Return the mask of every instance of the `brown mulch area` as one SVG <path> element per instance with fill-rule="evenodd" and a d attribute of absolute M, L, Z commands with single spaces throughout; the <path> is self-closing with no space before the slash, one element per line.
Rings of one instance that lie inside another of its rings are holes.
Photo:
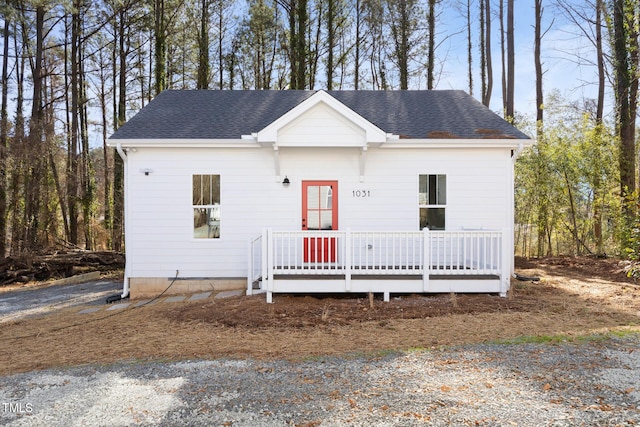
<path fill-rule="evenodd" d="M 226 327 L 247 328 L 297 328 L 343 326 L 364 322 L 376 322 L 383 326 L 390 320 L 424 319 L 463 314 L 516 312 L 533 310 L 537 303 L 537 299 L 521 298 L 508 300 L 494 295 L 474 295 L 470 294 L 442 295 L 406 295 L 393 298 L 387 303 L 378 298 L 373 299 L 373 308 L 368 295 L 353 296 L 319 295 L 305 296 L 275 295 L 273 304 L 265 304 L 264 295 L 247 298 L 235 298 L 222 302 L 218 300 L 209 300 L 195 309 L 188 304 L 166 313 L 169 318 L 177 322 L 199 322 Z"/>
<path fill-rule="evenodd" d="M 521 257 L 516 257 L 516 269 L 528 269 L 543 268 L 558 274 L 563 274 L 570 273 L 577 276 L 597 278 L 619 282 L 631 283 L 640 285 L 637 280 L 632 277 L 628 277 L 624 267 L 630 265 L 631 261 L 621 261 L 615 258 L 604 258 L 581 256 L 583 257 L 565 256 L 526 259 Z"/>
<path fill-rule="evenodd" d="M 517 272 L 527 276 L 541 276 L 540 282 L 514 282 L 508 298 L 481 294 L 401 295 L 386 303 L 379 299 L 371 301 L 367 295 L 294 296 L 290 295 L 274 295 L 274 304 L 267 304 L 264 295 L 179 303 L 163 303 L 113 312 L 102 310 L 94 315 L 78 314 L 78 308 L 3 325 L 0 331 L 0 374 L 87 363 L 109 363 L 122 360 L 213 358 L 299 358 L 356 353 L 375 354 L 382 352 L 513 339 L 524 336 L 578 336 L 620 330 L 640 331 L 640 287 L 625 276 L 623 268 L 617 260 L 560 257 L 535 260 L 517 260 Z"/>

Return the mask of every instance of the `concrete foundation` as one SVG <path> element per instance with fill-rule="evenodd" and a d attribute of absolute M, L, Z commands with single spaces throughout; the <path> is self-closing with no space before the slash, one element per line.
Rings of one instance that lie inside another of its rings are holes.
<path fill-rule="evenodd" d="M 173 278 L 130 278 L 130 299 L 147 298 L 152 298 L 159 295 L 166 289 L 165 295 L 170 295 L 193 294 L 203 292 L 214 292 L 234 290 L 242 290 L 246 289 L 246 278 L 240 278 L 182 279 L 173 280 Z M 170 288 L 166 290 L 172 281 L 174 281 Z"/>

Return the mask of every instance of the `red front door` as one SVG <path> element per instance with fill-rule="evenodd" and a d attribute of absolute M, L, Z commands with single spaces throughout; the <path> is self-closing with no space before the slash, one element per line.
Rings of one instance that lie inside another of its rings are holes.
<path fill-rule="evenodd" d="M 302 181 L 302 230 L 338 230 L 338 181 Z M 304 239 L 304 262 L 336 262 L 336 250 L 337 246 L 335 238 L 323 237 L 312 237 Z"/>

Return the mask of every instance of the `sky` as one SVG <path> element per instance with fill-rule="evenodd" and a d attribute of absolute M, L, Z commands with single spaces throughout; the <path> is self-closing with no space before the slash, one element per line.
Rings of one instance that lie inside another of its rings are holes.
<path fill-rule="evenodd" d="M 597 68 L 593 65 L 588 65 L 578 59 L 579 55 L 592 61 L 595 56 L 595 49 L 584 36 L 577 36 L 577 29 L 555 6 L 545 4 L 543 12 L 543 30 L 548 30 L 543 38 L 541 50 L 544 74 L 543 81 L 543 90 L 545 95 L 555 89 L 570 100 L 577 100 L 597 97 Z M 534 37 L 534 0 L 515 0 L 514 26 L 515 30 L 515 108 L 517 112 L 526 114 L 535 118 L 536 101 L 535 96 Z M 444 41 L 438 52 L 445 59 L 442 76 L 437 86 L 438 89 L 459 89 L 468 90 L 466 49 L 467 49 L 466 30 L 457 33 Z M 500 113 L 502 109 L 501 78 L 501 56 L 499 40 L 499 22 L 497 18 L 492 23 L 492 52 L 494 83 L 490 108 Z M 459 11 L 449 8 L 442 11 L 441 22 L 447 26 L 446 33 L 455 34 L 457 28 L 463 29 L 466 24 Z M 474 96 L 479 99 L 479 76 L 474 83 Z M 474 46 L 474 66 L 478 68 L 477 46 Z M 608 102 L 609 112 L 612 102 Z"/>
<path fill-rule="evenodd" d="M 584 36 L 580 36 L 574 24 L 570 23 L 560 10 L 552 5 L 556 1 L 544 0 L 543 27 L 547 31 L 543 38 L 542 49 L 544 76 L 543 89 L 546 97 L 550 91 L 557 90 L 569 100 L 578 101 L 585 98 L 595 98 L 597 93 L 596 81 L 597 73 L 596 67 L 577 59 L 581 57 L 591 60 L 595 57 L 595 50 Z M 459 89 L 468 91 L 467 70 L 467 47 L 466 20 L 461 9 L 466 8 L 466 0 L 443 0 L 437 5 L 439 16 L 436 40 L 437 46 L 436 56 L 441 69 L 435 89 Z M 515 107 L 517 112 L 535 119 L 535 74 L 533 50 L 534 46 L 534 0 L 515 0 L 515 43 L 516 47 L 515 94 Z M 492 24 L 492 54 L 494 83 L 490 108 L 498 114 L 502 114 L 501 78 L 501 55 L 499 39 L 499 19 L 495 15 Z M 475 71 L 474 96 L 480 99 L 477 9 L 479 0 L 475 0 L 471 10 L 475 20 L 472 29 L 475 37 L 473 50 Z M 609 97 L 604 114 L 612 115 L 612 96 Z M 91 143 L 101 145 L 101 138 L 96 131 Z M 499 0 L 491 0 L 492 7 L 496 8 Z M 422 78 L 419 84 L 426 88 L 426 79 Z M 456 2 L 460 3 L 460 7 L 455 6 Z"/>

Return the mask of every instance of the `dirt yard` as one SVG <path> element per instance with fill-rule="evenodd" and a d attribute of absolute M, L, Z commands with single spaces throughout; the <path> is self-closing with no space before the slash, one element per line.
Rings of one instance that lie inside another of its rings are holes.
<path fill-rule="evenodd" d="M 514 282 L 508 299 L 492 295 L 406 295 L 394 297 L 387 304 L 379 299 L 371 301 L 367 295 L 347 296 L 298 296 L 274 295 L 274 304 L 266 304 L 264 295 L 223 299 L 210 298 L 202 302 L 154 304 L 140 308 L 80 315 L 77 308 L 3 325 L 0 331 L 0 375 L 58 366 L 143 360 L 172 360 L 226 357 L 231 358 L 278 358 L 295 359 L 331 355 L 368 354 L 373 356 L 391 351 L 475 343 L 498 340 L 538 339 L 543 340 L 568 339 L 615 331 L 640 331 L 640 285 L 627 278 L 619 261 L 564 257 L 539 260 L 517 260 L 517 272 L 527 276 L 540 276 L 540 282 Z"/>

